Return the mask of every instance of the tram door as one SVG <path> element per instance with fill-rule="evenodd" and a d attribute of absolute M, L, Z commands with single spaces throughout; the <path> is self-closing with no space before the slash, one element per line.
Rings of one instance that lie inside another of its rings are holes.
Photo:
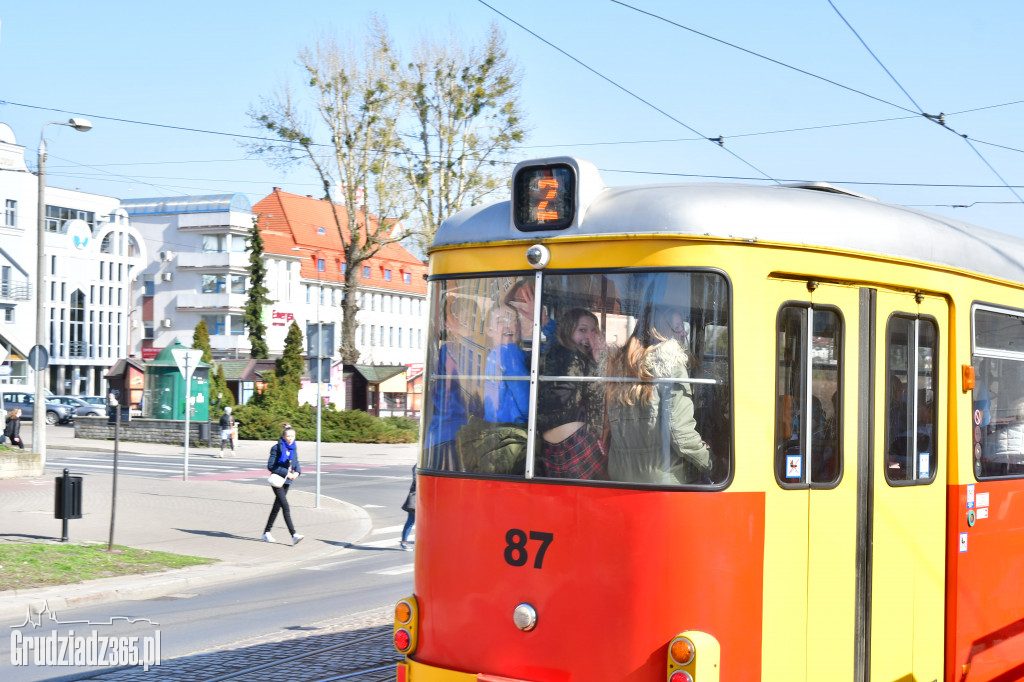
<path fill-rule="evenodd" d="M 946 401 L 942 398 L 948 376 L 948 315 L 946 301 L 937 297 L 877 291 L 874 295 L 873 361 L 874 396 L 871 468 L 861 473 L 862 494 L 867 494 L 869 516 L 860 522 L 870 524 L 871 534 L 865 563 L 870 584 L 870 601 L 862 607 L 868 610 L 869 680 L 940 680 L 943 673 L 943 629 L 945 492 L 947 449 L 943 435 L 947 426 Z"/>
<path fill-rule="evenodd" d="M 787 605 L 806 611 L 799 616 L 804 622 L 804 673 L 794 680 L 852 679 L 854 670 L 856 529 L 857 507 L 857 385 L 859 310 L 859 289 L 818 283 L 812 290 L 800 282 L 779 282 L 778 294 L 784 302 L 778 309 L 776 324 L 776 480 L 782 491 L 790 533 L 784 540 L 792 561 L 785 570 L 790 590 L 805 592 L 799 599 L 789 591 Z M 806 545 L 793 542 L 798 534 L 806 538 Z"/>

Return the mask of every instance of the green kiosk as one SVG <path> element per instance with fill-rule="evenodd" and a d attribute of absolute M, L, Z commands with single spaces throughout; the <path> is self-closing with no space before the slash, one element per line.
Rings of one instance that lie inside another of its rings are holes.
<path fill-rule="evenodd" d="M 155 359 L 146 363 L 147 379 L 146 383 L 149 387 L 152 404 L 151 417 L 158 419 L 185 420 L 185 403 L 186 381 L 176 362 L 173 352 L 176 349 L 188 350 L 190 348 L 176 341 L 159 353 Z M 200 361 L 192 374 L 191 385 L 191 399 L 193 410 L 189 418 L 194 422 L 203 423 L 207 422 L 209 417 L 209 396 L 210 364 Z"/>

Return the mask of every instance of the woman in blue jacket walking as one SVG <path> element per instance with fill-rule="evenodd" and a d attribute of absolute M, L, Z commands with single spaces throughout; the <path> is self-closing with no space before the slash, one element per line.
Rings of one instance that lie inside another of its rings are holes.
<path fill-rule="evenodd" d="M 284 482 L 279 486 L 272 486 L 275 498 L 262 538 L 265 542 L 276 542 L 270 532 L 279 511 L 282 511 L 288 530 L 292 537 L 292 544 L 298 544 L 304 536 L 297 533 L 293 524 L 290 513 L 290 508 L 286 498 L 291 482 L 301 474 L 301 467 L 298 460 L 295 439 L 295 431 L 291 426 L 287 426 L 283 429 L 281 437 L 276 445 L 272 447 L 267 467 L 269 471 L 281 477 Z"/>

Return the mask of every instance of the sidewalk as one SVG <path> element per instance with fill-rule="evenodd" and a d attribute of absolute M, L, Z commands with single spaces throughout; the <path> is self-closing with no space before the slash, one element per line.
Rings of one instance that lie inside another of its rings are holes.
<path fill-rule="evenodd" d="M 152 574 L 95 580 L 66 586 L 31 588 L 0 592 L 0 621 L 24 618 L 27 606 L 37 612 L 46 602 L 52 611 L 125 598 L 146 599 L 182 591 L 186 588 L 238 579 L 246 575 L 280 569 L 304 560 L 331 555 L 366 535 L 371 529 L 370 517 L 362 508 L 321 495 L 321 509 L 314 508 L 314 496 L 309 477 L 288 494 L 296 529 L 306 537 L 301 543 L 292 547 L 280 516 L 274 530 L 279 543 L 269 544 L 259 539 L 273 500 L 268 485 L 239 485 L 232 480 L 265 478 L 269 442 L 242 441 L 236 453 L 240 471 L 227 474 L 191 475 L 189 481 L 119 475 L 114 536 L 115 544 L 219 559 L 216 564 Z M 54 473 L 39 478 L 0 480 L 0 542 L 60 542 L 61 521 L 54 518 Z M 96 542 L 106 545 L 110 534 L 112 475 L 83 472 L 83 518 L 69 521 L 69 541 L 76 543 Z M 415 461 L 416 445 L 377 445 L 322 443 L 321 465 L 335 467 L 345 464 L 409 464 Z M 114 441 L 76 440 L 72 428 L 52 426 L 47 429 L 47 452 L 66 450 L 113 453 Z M 183 446 L 121 442 L 118 453 L 182 455 Z M 299 453 L 307 474 L 315 467 L 315 443 L 299 442 Z M 190 447 L 190 462 L 207 461 L 220 450 Z"/>

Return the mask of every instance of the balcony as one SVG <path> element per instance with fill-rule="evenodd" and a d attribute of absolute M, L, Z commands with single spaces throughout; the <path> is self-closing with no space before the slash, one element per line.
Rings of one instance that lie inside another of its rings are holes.
<path fill-rule="evenodd" d="M 247 294 L 237 293 L 201 293 L 199 294 L 177 294 L 175 303 L 176 310 L 186 312 L 205 311 L 228 312 L 241 312 L 246 303 Z"/>
<path fill-rule="evenodd" d="M 233 334 L 229 335 L 223 334 L 211 334 L 210 339 L 210 346 L 212 350 L 217 351 L 229 351 L 227 352 L 242 351 L 248 353 L 250 346 L 247 335 L 243 334 Z"/>
<path fill-rule="evenodd" d="M 228 252 L 179 253 L 176 256 L 178 270 L 225 270 L 232 268 L 241 270 L 249 267 L 249 255 L 244 252 Z"/>
<path fill-rule="evenodd" d="M 0 284 L 0 300 L 21 300 L 23 301 L 30 300 L 32 296 L 32 287 L 27 283 L 19 283 L 5 282 Z"/>

